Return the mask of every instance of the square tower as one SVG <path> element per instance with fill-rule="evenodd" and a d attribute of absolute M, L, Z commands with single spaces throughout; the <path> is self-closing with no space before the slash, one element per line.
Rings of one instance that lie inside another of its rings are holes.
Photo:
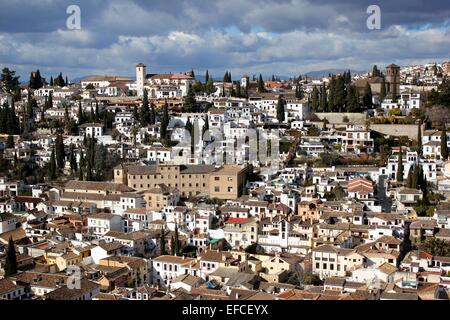
<path fill-rule="evenodd" d="M 393 64 L 391 64 L 386 67 L 386 90 L 388 94 L 393 92 L 394 85 L 395 87 L 396 85 L 396 91 L 398 95 L 400 92 L 400 66 Z"/>
<path fill-rule="evenodd" d="M 143 96 L 144 90 L 145 81 L 146 77 L 146 65 L 139 63 L 140 64 L 136 65 L 136 79 L 137 95 L 139 96 Z"/>

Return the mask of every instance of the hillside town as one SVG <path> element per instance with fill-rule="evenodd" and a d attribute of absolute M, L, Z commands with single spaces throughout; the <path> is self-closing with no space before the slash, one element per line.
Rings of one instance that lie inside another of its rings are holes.
<path fill-rule="evenodd" d="M 0 71 L 0 300 L 450 300 L 450 158 L 450 61 L 410 66 L 369 66 L 366 73 L 346 71 L 321 77 L 298 75 L 287 78 L 257 74 L 212 74 L 207 70 L 186 70 L 175 73 L 152 73 L 152 67 L 141 63 L 129 67 L 129 75 L 93 75 L 74 82 L 62 73 L 52 75 L 33 70 L 28 79 L 22 79 L 8 66 Z"/>

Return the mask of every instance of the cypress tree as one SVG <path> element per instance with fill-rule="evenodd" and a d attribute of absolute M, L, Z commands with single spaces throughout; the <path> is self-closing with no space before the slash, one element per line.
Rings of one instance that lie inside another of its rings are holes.
<path fill-rule="evenodd" d="M 172 234 L 170 244 L 171 254 L 173 256 L 177 255 L 176 254 L 176 249 L 174 236 Z"/>
<path fill-rule="evenodd" d="M 297 90 L 296 95 L 297 99 L 303 99 L 304 97 L 304 93 L 303 88 L 301 83 L 299 83 L 296 89 Z"/>
<path fill-rule="evenodd" d="M 414 172 L 415 168 L 410 168 L 409 172 L 408 173 L 406 184 L 407 187 L 409 188 L 413 188 Z"/>
<path fill-rule="evenodd" d="M 242 95 L 241 90 L 241 86 L 239 80 L 236 85 L 236 97 L 240 98 Z"/>
<path fill-rule="evenodd" d="M 69 158 L 70 166 L 72 173 L 76 173 L 78 171 L 78 167 L 75 155 L 74 148 L 73 144 L 71 144 L 70 147 L 70 153 Z"/>
<path fill-rule="evenodd" d="M 260 93 L 264 93 L 265 91 L 265 85 L 261 74 L 259 75 L 258 86 L 258 92 Z"/>
<path fill-rule="evenodd" d="M 197 108 L 196 107 L 196 100 L 195 93 L 192 87 L 190 87 L 184 101 L 184 108 L 186 111 L 187 112 L 195 112 Z"/>
<path fill-rule="evenodd" d="M 336 80 L 335 85 L 335 92 L 334 90 L 335 96 L 335 102 L 338 112 L 342 112 L 345 102 L 346 94 L 345 89 L 345 85 L 343 76 L 339 75 Z"/>
<path fill-rule="evenodd" d="M 423 205 L 428 206 L 430 203 L 428 195 L 428 186 L 427 179 L 425 173 L 424 175 L 422 170 L 422 181 L 421 188 L 420 188 L 423 194 L 423 198 L 422 203 Z"/>
<path fill-rule="evenodd" d="M 371 109 L 373 105 L 372 98 L 372 91 L 369 82 L 367 82 L 365 87 L 363 99 L 363 106 L 367 109 Z"/>
<path fill-rule="evenodd" d="M 50 92 L 48 97 L 47 104 L 46 108 L 47 110 L 52 108 L 53 106 L 53 96 L 52 92 Z"/>
<path fill-rule="evenodd" d="M 318 112 L 319 104 L 319 92 L 316 86 L 313 88 L 312 95 L 312 108 L 314 112 Z"/>
<path fill-rule="evenodd" d="M 204 125 L 202 131 L 203 136 L 207 130 L 208 132 L 209 128 L 209 120 L 208 115 L 205 120 Z"/>
<path fill-rule="evenodd" d="M 48 175 L 51 181 L 52 180 L 56 179 L 56 165 L 55 152 L 55 148 L 53 148 L 52 151 L 48 168 Z"/>
<path fill-rule="evenodd" d="M 383 77 L 382 80 L 381 88 L 380 93 L 380 102 L 383 102 L 386 97 L 386 86 L 385 77 Z"/>
<path fill-rule="evenodd" d="M 443 161 L 447 160 L 448 156 L 447 136 L 446 131 L 446 126 L 444 122 L 443 127 L 443 128 L 441 136 L 441 156 Z"/>
<path fill-rule="evenodd" d="M 84 176 L 83 169 L 85 165 L 85 162 L 83 152 L 84 151 L 80 150 L 80 158 L 78 168 L 78 175 L 79 181 L 83 181 L 84 180 Z"/>
<path fill-rule="evenodd" d="M 169 123 L 168 106 L 167 102 L 166 100 L 163 110 L 163 114 L 161 122 L 160 133 L 160 137 L 162 142 L 163 141 L 164 142 L 167 136 L 167 127 Z"/>
<path fill-rule="evenodd" d="M 205 77 L 205 84 L 207 84 L 208 83 L 210 79 L 209 78 L 209 72 L 210 71 L 206 70 Z"/>
<path fill-rule="evenodd" d="M 413 174 L 411 183 L 412 184 L 408 187 L 416 189 L 421 181 L 421 168 L 420 164 L 418 165 L 416 165 L 413 170 Z"/>
<path fill-rule="evenodd" d="M 8 277 L 17 274 L 18 267 L 16 253 L 12 236 L 10 236 L 9 240 L 8 245 L 5 264 L 4 270 L 5 274 L 5 277 Z"/>
<path fill-rule="evenodd" d="M 56 152 L 56 160 L 57 166 L 59 169 L 63 169 L 65 164 L 65 150 L 62 135 L 58 135 L 56 139 L 56 146 L 55 150 Z"/>
<path fill-rule="evenodd" d="M 153 103 L 151 103 L 150 114 L 150 125 L 154 125 L 156 122 L 156 115 L 155 108 Z"/>
<path fill-rule="evenodd" d="M 327 94 L 325 85 L 324 83 L 321 87 L 320 96 L 320 111 L 322 112 L 326 112 L 328 111 L 327 104 Z"/>
<path fill-rule="evenodd" d="M 285 120 L 285 110 L 284 101 L 282 97 L 281 98 L 281 94 L 278 99 L 277 108 L 277 119 L 281 125 Z"/>
<path fill-rule="evenodd" d="M 335 86 L 336 80 L 334 75 L 333 75 L 329 83 L 328 103 L 328 110 L 331 112 L 335 112 L 336 110 L 336 99 Z"/>
<path fill-rule="evenodd" d="M 78 116 L 78 125 L 82 125 L 84 122 L 84 116 L 82 107 L 81 100 L 79 101 Z"/>
<path fill-rule="evenodd" d="M 160 255 L 166 255 L 165 240 L 164 234 L 164 230 L 162 230 L 160 238 Z"/>
<path fill-rule="evenodd" d="M 404 171 L 403 162 L 402 152 L 402 148 L 400 145 L 400 152 L 398 156 L 398 161 L 397 178 L 397 182 L 403 182 L 404 178 L 403 180 Z"/>
<path fill-rule="evenodd" d="M 140 118 L 141 126 L 146 127 L 150 122 L 150 111 L 149 106 L 148 93 L 146 89 L 144 89 L 143 103 L 142 104 Z"/>
<path fill-rule="evenodd" d="M 94 110 L 92 106 L 92 104 L 91 104 L 89 121 L 92 123 L 95 122 L 95 115 Z"/>
<path fill-rule="evenodd" d="M 175 253 L 178 255 L 180 252 L 180 245 L 179 240 L 178 227 L 176 223 L 175 228 L 174 244 L 175 246 Z"/>
<path fill-rule="evenodd" d="M 93 179 L 93 175 L 91 161 L 87 161 L 86 174 L 86 181 L 92 181 Z"/>
<path fill-rule="evenodd" d="M 418 129 L 418 154 L 421 155 L 422 155 L 422 120 L 419 124 Z"/>
<path fill-rule="evenodd" d="M 347 112 L 357 112 L 359 108 L 358 102 L 357 91 L 355 87 L 356 86 L 351 85 L 348 87 L 346 100 L 347 108 Z"/>
<path fill-rule="evenodd" d="M 100 116 L 99 111 L 98 103 L 96 100 L 95 105 L 95 114 L 94 118 L 96 123 L 100 120 Z"/>

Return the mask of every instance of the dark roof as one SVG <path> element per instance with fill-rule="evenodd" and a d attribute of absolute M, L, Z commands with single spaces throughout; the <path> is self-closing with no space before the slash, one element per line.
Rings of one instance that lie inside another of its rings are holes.
<path fill-rule="evenodd" d="M 1 213 L 0 216 L 0 222 L 11 220 L 15 218 L 15 216 L 13 214 L 9 213 Z"/>
<path fill-rule="evenodd" d="M 80 282 L 80 289 L 70 288 L 64 286 L 46 294 L 44 299 L 51 300 L 75 300 L 79 299 L 86 294 L 100 287 L 100 285 L 86 279 L 82 279 Z"/>

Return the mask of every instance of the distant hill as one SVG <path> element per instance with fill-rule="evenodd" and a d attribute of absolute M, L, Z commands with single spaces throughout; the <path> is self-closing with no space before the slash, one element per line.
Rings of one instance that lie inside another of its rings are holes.
<path fill-rule="evenodd" d="M 341 73 L 346 72 L 349 70 L 347 69 L 324 69 L 326 70 L 322 70 L 307 72 L 306 74 L 308 77 L 317 78 L 327 77 L 330 73 L 333 74 L 337 74 Z M 352 74 L 354 73 L 358 73 L 358 74 L 362 73 L 366 73 L 367 71 L 350 70 Z"/>

